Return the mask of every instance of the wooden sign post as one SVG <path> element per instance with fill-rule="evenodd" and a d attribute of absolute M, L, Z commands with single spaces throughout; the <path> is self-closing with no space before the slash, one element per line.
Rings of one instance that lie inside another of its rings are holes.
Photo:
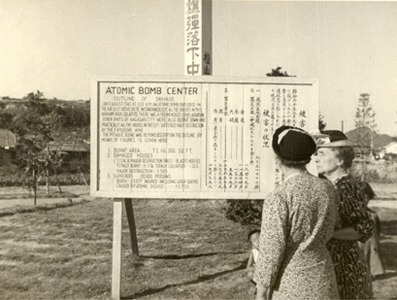
<path fill-rule="evenodd" d="M 111 295 L 112 299 L 120 299 L 121 277 L 122 250 L 121 244 L 122 240 L 122 208 L 123 202 L 122 204 L 123 199 L 113 199 L 113 234 L 112 257 L 112 276 Z"/>
<path fill-rule="evenodd" d="M 111 295 L 112 299 L 120 299 L 121 279 L 122 250 L 122 217 L 123 199 L 119 198 L 115 198 L 113 201 L 113 235 L 112 258 L 112 276 Z M 139 256 L 139 251 L 137 241 L 135 222 L 132 203 L 132 198 L 125 198 L 124 200 L 129 228 L 131 240 L 132 250 L 133 255 Z"/>

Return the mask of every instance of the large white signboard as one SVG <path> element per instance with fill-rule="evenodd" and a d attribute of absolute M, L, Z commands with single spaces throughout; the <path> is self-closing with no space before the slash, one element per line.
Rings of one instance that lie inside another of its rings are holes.
<path fill-rule="evenodd" d="M 318 80 L 300 80 L 296 78 L 245 78 L 189 77 L 177 78 L 139 78 L 93 79 L 92 85 L 91 128 L 92 154 L 91 171 L 91 195 L 99 197 L 140 198 L 262 199 L 282 180 L 281 175 L 276 167 L 271 142 L 273 131 L 282 124 L 298 126 L 310 132 L 318 127 Z"/>

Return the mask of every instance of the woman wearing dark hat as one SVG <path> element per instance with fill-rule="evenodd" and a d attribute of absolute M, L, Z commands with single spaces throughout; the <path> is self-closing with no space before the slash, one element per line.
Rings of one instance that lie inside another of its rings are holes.
<path fill-rule="evenodd" d="M 327 136 L 319 138 L 316 142 L 318 146 L 316 158 L 317 170 L 321 174 L 334 184 L 340 195 L 340 200 L 338 208 L 340 223 L 334 233 L 332 239 L 326 244 L 329 250 L 334 263 L 337 279 L 339 292 L 341 299 L 372 299 L 372 286 L 370 274 L 363 253 L 359 248 L 358 241 L 365 242 L 372 234 L 374 229 L 374 225 L 367 207 L 365 196 L 361 187 L 349 174 L 349 170 L 352 165 L 354 157 L 354 152 L 353 145 L 341 131 L 335 130 L 331 130 L 322 132 Z"/>
<path fill-rule="evenodd" d="M 276 130 L 273 136 L 272 146 L 276 156 L 276 163 L 286 179 L 264 200 L 259 248 L 259 254 L 254 274 L 254 280 L 257 284 L 257 299 L 338 299 L 337 286 L 334 269 L 330 255 L 326 247 L 326 243 L 332 236 L 337 216 L 337 193 L 333 186 L 326 180 L 313 176 L 306 171 L 306 167 L 316 149 L 313 138 L 306 132 L 299 128 L 288 126 L 282 126 Z"/>

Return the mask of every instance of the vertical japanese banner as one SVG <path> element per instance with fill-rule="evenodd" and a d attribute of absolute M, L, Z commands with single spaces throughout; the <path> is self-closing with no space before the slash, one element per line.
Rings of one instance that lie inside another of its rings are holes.
<path fill-rule="evenodd" d="M 184 14 L 185 16 L 184 26 L 185 38 L 185 75 L 193 76 L 208 75 L 212 75 L 212 0 L 185 0 Z"/>

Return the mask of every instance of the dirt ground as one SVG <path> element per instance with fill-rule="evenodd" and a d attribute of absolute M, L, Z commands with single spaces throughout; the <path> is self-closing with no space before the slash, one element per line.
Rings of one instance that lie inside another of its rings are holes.
<path fill-rule="evenodd" d="M 377 195 L 376 199 L 371 201 L 369 205 L 378 213 L 382 221 L 382 234 L 381 241 L 386 271 L 386 275 L 373 281 L 374 295 L 376 299 L 397 299 L 397 262 L 395 253 L 397 248 L 397 184 L 377 184 L 373 183 L 372 186 Z M 152 294 L 136 294 L 137 298 L 150 299 L 165 299 L 176 298 L 173 296 L 183 293 L 179 290 L 186 288 L 187 292 L 193 292 L 201 287 L 202 290 L 208 290 L 208 296 L 214 287 L 221 285 L 225 288 L 235 289 L 236 283 L 241 283 L 240 290 L 246 287 L 244 267 L 238 266 L 234 269 L 234 265 L 230 266 L 231 271 L 219 270 L 219 278 L 211 279 L 212 277 L 208 275 L 202 275 L 207 280 L 196 284 L 196 280 L 187 281 L 190 285 L 183 284 L 181 285 L 176 285 L 169 283 L 163 283 L 166 288 L 159 288 L 154 290 L 151 288 L 146 289 Z M 71 197 L 65 197 L 58 195 L 54 198 L 46 198 L 45 193 L 45 187 L 41 188 L 39 197 L 37 203 L 40 207 L 42 205 L 74 201 L 96 200 L 90 196 L 89 186 L 66 186 L 61 189 Z M 28 192 L 24 189 L 11 187 L 12 188 L 0 188 L 0 212 L 10 209 L 14 206 L 33 207 L 33 198 L 29 196 Z M 145 215 L 148 211 L 146 206 L 142 200 L 142 204 L 136 206 L 136 214 L 141 223 L 146 220 L 151 218 Z M 140 230 L 142 234 L 152 233 L 154 228 L 156 233 L 161 233 L 160 227 L 168 233 L 167 225 L 164 224 L 156 227 L 152 224 L 147 229 L 141 224 Z M 183 234 L 179 231 L 177 235 L 179 239 L 193 229 L 183 228 Z M 239 259 L 230 259 L 235 263 L 244 258 L 245 253 L 241 254 L 237 254 Z M 154 242 L 158 245 L 158 240 L 152 241 L 150 238 L 144 239 L 145 243 Z M 200 263 L 199 259 L 207 258 L 207 256 L 197 259 L 192 256 L 192 262 Z M 140 246 L 143 254 L 145 252 L 145 244 L 141 242 Z M 134 272 L 129 278 L 134 278 L 134 282 L 139 280 Z M 51 187 L 51 191 L 55 194 L 57 193 L 57 187 Z M 147 247 L 152 252 L 159 245 Z M 103 228 L 103 220 L 101 217 L 98 222 Z M 37 244 L 28 244 L 29 248 L 34 248 Z M 124 292 L 125 296 L 131 294 L 130 290 Z M 92 201 L 89 205 L 94 205 L 99 202 Z M 169 270 L 168 261 L 165 270 Z M 137 269 L 140 264 L 133 264 Z M 219 239 L 214 245 L 218 246 Z M 64 234 L 68 231 L 62 229 Z M 201 298 L 193 296 L 196 300 Z M 107 202 L 111 208 L 111 202 Z M 175 253 L 174 249 L 169 253 Z M 175 246 L 178 243 L 171 243 Z M 89 243 L 94 243 L 90 239 Z M 156 258 L 156 262 L 161 260 Z M 190 270 L 190 265 L 186 268 Z"/>

